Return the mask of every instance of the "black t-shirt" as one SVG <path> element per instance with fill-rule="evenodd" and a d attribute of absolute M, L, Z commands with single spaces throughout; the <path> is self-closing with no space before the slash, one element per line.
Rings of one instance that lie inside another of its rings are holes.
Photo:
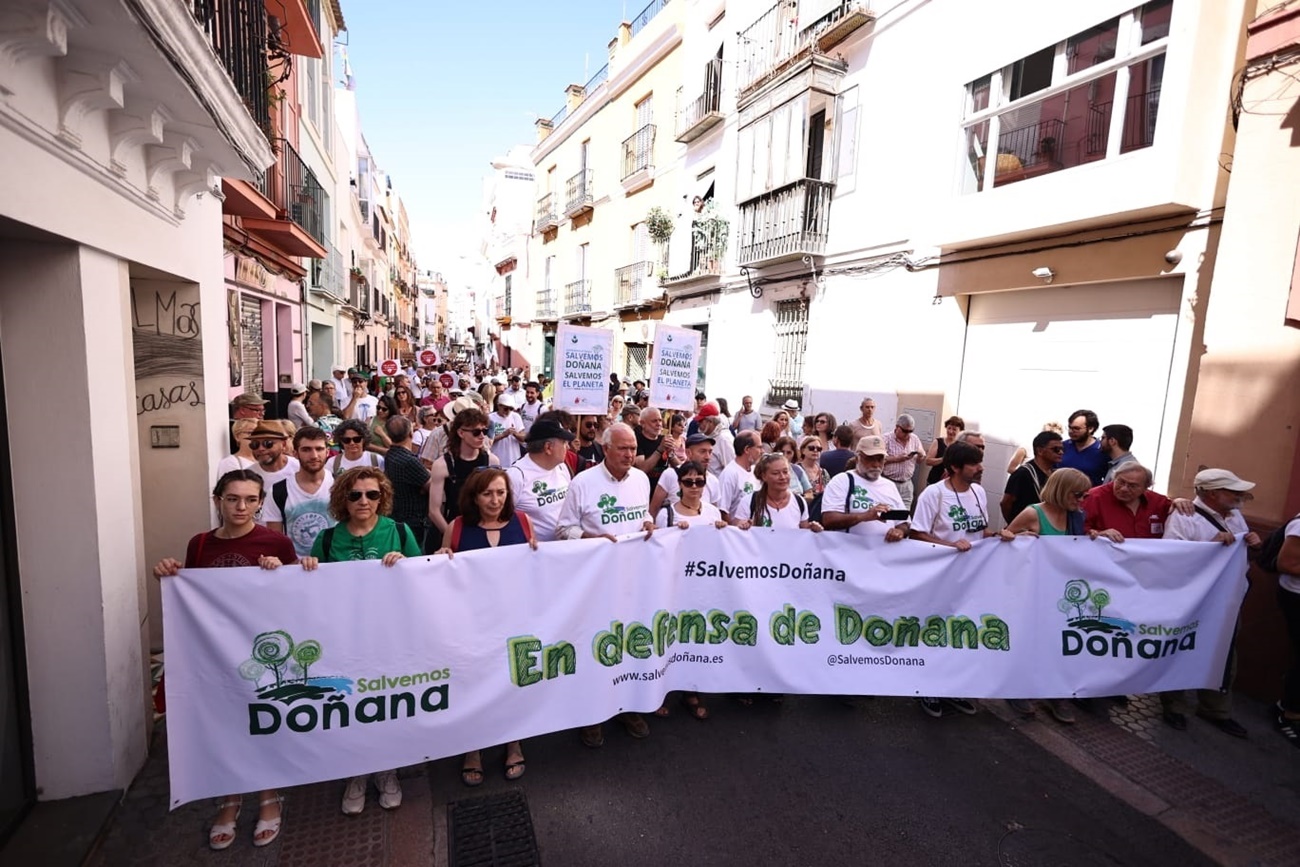
<path fill-rule="evenodd" d="M 1048 476 L 1031 461 L 1023 464 L 1010 475 L 1003 492 L 1012 496 L 1013 500 L 1010 512 L 1010 519 L 1013 520 L 1024 509 L 1041 501 L 1041 490 Z"/>
<path fill-rule="evenodd" d="M 849 458 L 853 456 L 853 449 L 834 448 L 823 452 L 820 459 L 820 465 L 832 477 L 844 472 Z"/>
<path fill-rule="evenodd" d="M 425 526 L 427 510 L 427 495 L 424 488 L 430 477 L 430 473 L 416 455 L 404 447 L 396 446 L 390 449 L 386 456 L 384 471 L 392 484 L 394 493 L 391 518 L 417 530 Z"/>
<path fill-rule="evenodd" d="M 581 472 L 597 465 L 604 461 L 604 454 L 603 449 L 600 444 L 594 442 L 589 446 L 579 447 L 576 452 L 578 458 L 577 467 L 574 474 Z"/>
<path fill-rule="evenodd" d="M 646 437 L 638 427 L 636 432 L 637 442 L 637 457 L 647 457 L 653 455 L 662 448 L 663 440 L 663 435 L 653 439 Z M 651 470 L 647 471 L 652 492 L 667 465 L 666 461 L 661 459 Z"/>

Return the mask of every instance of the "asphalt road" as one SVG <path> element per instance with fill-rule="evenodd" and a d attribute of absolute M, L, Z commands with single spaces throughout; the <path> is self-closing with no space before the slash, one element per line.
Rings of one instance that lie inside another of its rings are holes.
<path fill-rule="evenodd" d="M 1156 821 L 1134 811 L 984 711 L 972 717 L 951 714 L 938 721 L 924 716 L 913 700 L 867 699 L 851 710 L 825 697 L 791 697 L 779 706 L 762 699 L 749 709 L 723 697 L 712 697 L 710 721 L 697 722 L 675 705 L 670 719 L 648 717 L 653 733 L 644 741 L 632 740 L 617 723 L 607 724 L 605 747 L 585 749 L 571 731 L 527 741 L 528 772 L 518 784 L 507 784 L 500 775 L 501 750 L 485 752 L 488 781 L 476 790 L 460 786 L 457 761 L 444 760 L 429 768 L 434 803 L 521 787 L 529 800 L 543 864 L 553 867 L 664 865 L 675 861 L 712 865 L 962 864 L 967 865 L 1199 865 L 1212 863 Z"/>

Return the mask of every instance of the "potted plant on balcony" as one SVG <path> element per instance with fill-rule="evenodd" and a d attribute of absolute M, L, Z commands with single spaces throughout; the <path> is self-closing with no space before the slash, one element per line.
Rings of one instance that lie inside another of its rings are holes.
<path fill-rule="evenodd" d="M 729 221 L 718 214 L 715 202 L 711 197 L 704 205 L 697 218 L 692 221 L 692 241 L 698 260 L 697 267 L 708 272 L 718 272 L 727 249 L 729 238 Z"/>
<path fill-rule="evenodd" d="M 661 280 L 665 278 L 667 273 L 667 263 L 668 245 L 674 230 L 674 220 L 670 213 L 665 209 L 659 206 L 653 206 L 648 212 L 645 221 L 650 240 L 658 246 L 661 252 L 660 263 L 656 276 Z"/>

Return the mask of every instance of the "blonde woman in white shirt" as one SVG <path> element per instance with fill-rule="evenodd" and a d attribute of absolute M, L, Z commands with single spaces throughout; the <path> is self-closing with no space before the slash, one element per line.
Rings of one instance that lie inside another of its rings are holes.
<path fill-rule="evenodd" d="M 791 469 L 788 459 L 778 451 L 763 455 L 755 467 L 754 473 L 761 486 L 751 497 L 741 498 L 731 522 L 742 529 L 748 529 L 755 526 L 777 529 L 805 529 L 820 533 L 823 528 L 819 522 L 808 520 L 808 507 L 806 501 L 791 490 Z"/>

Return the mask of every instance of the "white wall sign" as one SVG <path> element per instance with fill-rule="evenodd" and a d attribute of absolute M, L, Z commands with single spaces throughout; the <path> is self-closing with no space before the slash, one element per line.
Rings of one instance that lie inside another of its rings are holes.
<path fill-rule="evenodd" d="M 650 406 L 660 409 L 693 410 L 701 334 L 696 330 L 665 325 L 661 323 L 656 326 L 652 364 L 649 379 Z"/>

